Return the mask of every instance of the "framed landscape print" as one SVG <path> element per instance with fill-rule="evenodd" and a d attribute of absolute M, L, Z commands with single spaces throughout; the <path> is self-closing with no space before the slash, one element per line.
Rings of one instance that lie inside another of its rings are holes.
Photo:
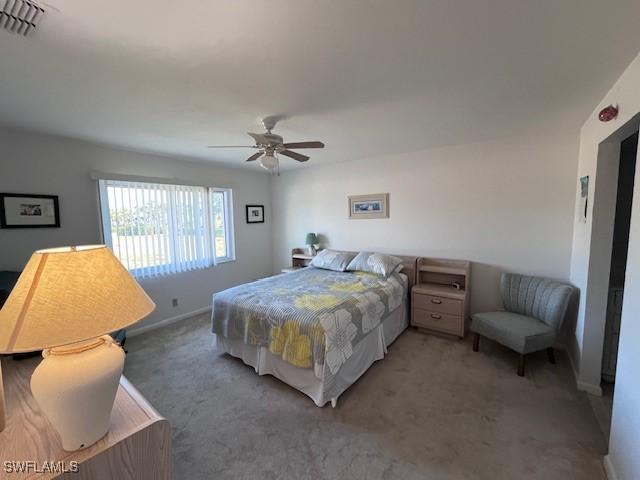
<path fill-rule="evenodd" d="M 384 193 L 382 194 L 375 194 L 352 196 L 348 196 L 349 210 L 349 219 L 372 219 L 389 218 L 389 193 Z"/>
<path fill-rule="evenodd" d="M 247 223 L 264 223 L 264 205 L 246 205 L 246 218 Z"/>
<path fill-rule="evenodd" d="M 58 196 L 46 195 L 26 194 L 0 193 L 0 228 L 60 228 Z"/>

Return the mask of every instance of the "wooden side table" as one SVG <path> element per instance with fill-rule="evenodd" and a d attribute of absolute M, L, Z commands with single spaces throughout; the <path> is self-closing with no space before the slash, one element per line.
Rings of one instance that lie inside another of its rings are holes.
<path fill-rule="evenodd" d="M 122 375 L 111 417 L 110 431 L 95 444 L 83 450 L 68 452 L 62 449 L 60 440 L 47 419 L 41 412 L 30 391 L 30 377 L 41 358 L 17 361 L 4 359 L 2 363 L 6 404 L 6 429 L 0 433 L 0 478 L 18 479 L 111 480 L 169 480 L 173 478 L 173 467 L 170 425 Z"/>
<path fill-rule="evenodd" d="M 411 323 L 414 327 L 458 336 L 462 339 L 465 335 L 466 322 L 469 316 L 470 280 L 470 262 L 461 260 L 434 259 L 422 257 L 418 259 L 417 283 L 413 288 L 411 294 Z"/>
<path fill-rule="evenodd" d="M 294 248 L 292 251 L 292 268 L 301 268 L 305 267 L 309 265 L 314 256 L 308 254 L 305 249 L 299 248 Z"/>

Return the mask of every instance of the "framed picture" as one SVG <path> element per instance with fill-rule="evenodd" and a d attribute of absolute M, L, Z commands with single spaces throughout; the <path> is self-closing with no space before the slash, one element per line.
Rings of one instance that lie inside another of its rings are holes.
<path fill-rule="evenodd" d="M 580 178 L 580 208 L 579 221 L 583 224 L 587 222 L 588 202 L 589 176 L 584 176 Z"/>
<path fill-rule="evenodd" d="M 246 205 L 246 219 L 247 223 L 264 223 L 264 205 Z"/>
<path fill-rule="evenodd" d="M 26 194 L 0 193 L 0 228 L 60 228 L 58 196 L 46 195 Z"/>
<path fill-rule="evenodd" d="M 384 193 L 382 194 L 375 194 L 352 196 L 348 196 L 349 212 L 349 219 L 372 219 L 389 218 L 389 193 Z"/>

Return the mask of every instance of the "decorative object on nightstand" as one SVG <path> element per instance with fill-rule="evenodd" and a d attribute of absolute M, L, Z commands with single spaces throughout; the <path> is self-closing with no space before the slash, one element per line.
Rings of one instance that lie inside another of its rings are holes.
<path fill-rule="evenodd" d="M 305 244 L 309 246 L 308 253 L 311 256 L 315 256 L 317 252 L 316 245 L 319 244 L 319 240 L 316 234 L 314 233 L 308 233 L 306 236 Z"/>
<path fill-rule="evenodd" d="M 60 436 L 63 449 L 70 451 L 88 447 L 104 436 L 108 429 L 111 412 L 124 364 L 124 351 L 107 334 L 135 323 L 153 311 L 155 305 L 111 251 L 103 245 L 77 247 L 67 247 L 36 251 L 29 261 L 0 313 L 0 353 L 10 354 L 44 349 L 42 361 L 31 377 L 31 389 L 34 397 Z"/>
<path fill-rule="evenodd" d="M 412 290 L 412 307 L 411 320 L 412 326 L 427 330 L 454 335 L 463 338 L 465 334 L 465 325 L 469 315 L 470 281 L 471 262 L 460 260 L 437 259 L 421 257 L 418 261 L 417 276 L 417 283 Z"/>

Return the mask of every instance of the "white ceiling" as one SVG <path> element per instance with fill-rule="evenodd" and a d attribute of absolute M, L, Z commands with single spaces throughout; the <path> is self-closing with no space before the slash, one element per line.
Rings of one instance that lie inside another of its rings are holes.
<path fill-rule="evenodd" d="M 46 0 L 50 8 L 36 34 L 26 39 L 0 30 L 0 123 L 151 152 L 180 155 L 241 166 L 251 150 L 208 150 L 207 144 L 252 144 L 245 131 L 260 131 L 259 118 L 273 113 L 288 116 L 274 129 L 288 141 L 323 140 L 328 147 L 323 151 L 310 150 L 314 164 L 499 138 L 541 126 L 578 128 L 598 101 L 640 49 L 640 2 L 636 0 L 259 0 L 164 0 Z M 285 167 L 298 163 L 284 159 Z"/>

